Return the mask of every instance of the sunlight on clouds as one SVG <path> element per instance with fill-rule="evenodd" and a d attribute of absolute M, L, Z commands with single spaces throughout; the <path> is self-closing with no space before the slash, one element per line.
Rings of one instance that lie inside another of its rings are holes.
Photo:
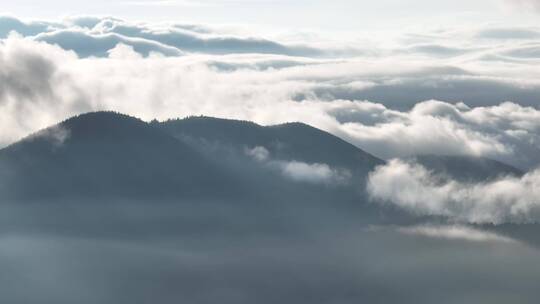
<path fill-rule="evenodd" d="M 113 47 L 115 48 L 109 50 L 108 53 L 108 57 L 111 59 L 128 59 L 135 60 L 143 58 L 140 54 L 135 51 L 133 47 L 120 43 Z"/>

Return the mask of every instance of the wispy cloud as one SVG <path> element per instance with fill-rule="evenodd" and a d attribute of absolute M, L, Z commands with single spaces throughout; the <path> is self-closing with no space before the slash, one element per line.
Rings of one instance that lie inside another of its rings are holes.
<path fill-rule="evenodd" d="M 266 166 L 270 169 L 277 169 L 284 177 L 297 182 L 304 182 L 308 183 L 333 185 L 346 184 L 350 179 L 352 175 L 347 169 L 339 168 L 334 168 L 327 164 L 319 163 L 309 163 L 293 160 L 286 160 L 272 159 L 270 152 L 264 147 L 258 146 L 253 148 L 244 150 L 246 154 L 258 162 Z"/>
<path fill-rule="evenodd" d="M 420 226 L 398 227 L 397 231 L 404 234 L 438 239 L 447 240 L 453 240 L 485 243 L 486 242 L 519 243 L 517 240 L 488 231 L 482 230 L 468 226 L 452 225 L 418 225 Z"/>

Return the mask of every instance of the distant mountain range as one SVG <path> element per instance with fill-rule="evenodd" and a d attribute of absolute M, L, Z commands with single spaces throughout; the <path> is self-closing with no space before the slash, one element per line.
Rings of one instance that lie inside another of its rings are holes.
<path fill-rule="evenodd" d="M 384 161 L 335 136 L 302 123 L 290 123 L 272 126 L 261 126 L 251 122 L 204 117 L 199 117 L 147 123 L 136 118 L 112 112 L 96 112 L 77 116 L 28 137 L 0 151 L 0 192 L 3 198 L 29 200 L 87 198 L 220 199 L 228 198 L 239 200 L 289 200 L 301 198 L 308 201 L 337 201 L 356 204 L 365 199 L 364 184 L 369 172 Z M 445 173 L 462 180 L 483 180 L 509 174 L 517 175 L 524 174 L 513 167 L 495 161 L 479 158 L 440 156 L 418 156 L 417 161 L 432 170 Z M 321 176 L 319 181 L 310 177 L 310 169 Z M 335 183 L 324 180 L 333 176 L 343 179 Z"/>

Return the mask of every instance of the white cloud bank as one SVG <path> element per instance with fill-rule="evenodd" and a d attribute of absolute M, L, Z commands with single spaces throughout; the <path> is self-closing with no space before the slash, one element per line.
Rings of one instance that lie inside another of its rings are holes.
<path fill-rule="evenodd" d="M 412 213 L 423 216 L 427 215 L 448 217 L 452 220 L 471 223 L 491 223 L 495 224 L 508 223 L 536 223 L 540 221 L 540 169 L 530 172 L 521 177 L 503 177 L 493 181 L 482 183 L 463 183 L 452 180 L 448 177 L 436 174 L 419 165 L 398 160 L 392 160 L 386 165 L 378 167 L 370 175 L 367 186 L 368 193 L 376 202 L 393 204 Z"/>
<path fill-rule="evenodd" d="M 526 169 L 536 166 L 539 162 L 538 154 L 540 146 L 540 111 L 531 107 L 524 107 L 517 104 L 508 102 L 492 106 L 471 108 L 464 104 L 453 104 L 437 101 L 429 101 L 418 103 L 409 111 L 398 111 L 389 109 L 382 105 L 368 102 L 348 102 L 342 101 L 332 103 L 330 111 L 342 123 L 340 129 L 348 139 L 367 149 L 374 154 L 384 158 L 402 157 L 419 154 L 462 155 L 482 156 L 496 159 Z"/>

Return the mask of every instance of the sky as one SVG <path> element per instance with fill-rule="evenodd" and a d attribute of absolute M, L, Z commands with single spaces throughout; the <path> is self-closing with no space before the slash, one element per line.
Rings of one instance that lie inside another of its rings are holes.
<path fill-rule="evenodd" d="M 20 1 L 8 1 L 2 4 L 2 10 L 7 13 L 30 18 L 57 18 L 64 15 L 109 15 L 133 19 L 159 21 L 167 19 L 186 22 L 240 24 L 255 24 L 260 26 L 285 28 L 300 28 L 324 30 L 349 31 L 383 29 L 396 29 L 413 24 L 427 26 L 468 24 L 475 23 L 487 23 L 516 22 L 532 24 L 537 20 L 530 8 L 530 4 L 514 4 L 521 1 L 489 0 L 468 1 L 464 0 L 446 1 L 413 0 L 409 1 L 390 0 L 370 1 L 341 0 L 337 1 L 307 0 L 286 1 L 248 0 L 125 0 L 70 1 L 58 0 L 42 2 L 22 0 Z"/>

